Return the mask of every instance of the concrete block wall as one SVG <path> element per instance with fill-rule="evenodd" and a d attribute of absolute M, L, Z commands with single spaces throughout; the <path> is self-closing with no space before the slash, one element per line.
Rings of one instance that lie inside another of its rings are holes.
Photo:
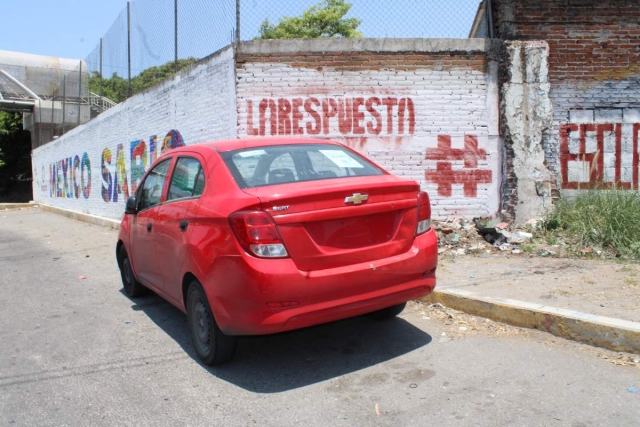
<path fill-rule="evenodd" d="M 235 92 L 235 70 L 233 49 L 227 48 L 178 73 L 174 77 L 155 86 L 102 114 L 95 119 L 32 151 L 34 201 L 74 211 L 117 219 L 122 217 L 126 198 L 134 192 L 144 172 L 161 152 L 176 146 L 236 137 Z"/>
<path fill-rule="evenodd" d="M 546 40 L 549 46 L 548 65 L 549 94 L 553 108 L 553 122 L 549 132 L 543 136 L 546 164 L 555 173 L 555 182 L 560 193 L 570 195 L 579 190 L 594 187 L 605 188 L 614 184 L 623 188 L 638 188 L 638 141 L 640 129 L 640 8 L 637 0 L 548 0 L 537 2 L 525 0 L 493 0 L 493 12 L 497 36 L 507 40 Z"/>
<path fill-rule="evenodd" d="M 258 41 L 241 43 L 237 56 L 238 136 L 299 136 L 331 139 L 343 142 L 373 159 L 394 174 L 417 180 L 431 196 L 434 218 L 490 216 L 498 213 L 501 172 L 501 151 L 499 147 L 497 65 L 489 59 L 492 44 L 480 39 L 452 40 L 401 39 L 391 40 L 364 39 L 357 40 Z"/>

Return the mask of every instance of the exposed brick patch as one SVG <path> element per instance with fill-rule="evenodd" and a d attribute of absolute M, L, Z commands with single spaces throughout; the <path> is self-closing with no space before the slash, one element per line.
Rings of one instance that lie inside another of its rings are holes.
<path fill-rule="evenodd" d="M 241 66 L 246 63 L 252 63 L 256 62 L 294 64 L 296 67 L 309 69 L 328 68 L 338 71 L 364 71 L 392 69 L 394 70 L 409 71 L 424 69 L 443 71 L 459 68 L 472 69 L 483 73 L 486 72 L 486 54 L 477 52 L 467 53 L 459 53 L 453 52 L 444 54 L 440 53 L 410 52 L 377 53 L 371 52 L 332 52 L 325 54 L 315 52 L 311 53 L 298 52 L 300 53 L 289 53 L 250 55 L 240 53 L 237 58 L 237 65 Z"/>

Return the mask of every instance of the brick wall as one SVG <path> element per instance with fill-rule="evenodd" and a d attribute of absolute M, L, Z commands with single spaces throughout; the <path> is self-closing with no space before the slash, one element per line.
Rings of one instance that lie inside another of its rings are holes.
<path fill-rule="evenodd" d="M 554 109 L 552 130 L 544 137 L 546 162 L 555 173 L 558 186 L 561 190 L 571 191 L 580 188 L 586 188 L 603 181 L 610 183 L 618 181 L 623 186 L 638 188 L 638 180 L 633 171 L 638 169 L 637 145 L 640 107 L 640 5 L 637 0 L 493 0 L 493 13 L 497 38 L 526 40 L 541 39 L 549 43 L 549 69 L 550 95 Z"/>
<path fill-rule="evenodd" d="M 434 218 L 489 216 L 497 213 L 500 199 L 501 151 L 499 147 L 497 65 L 488 59 L 493 45 L 480 39 L 456 40 L 400 40 L 362 39 L 356 40 L 258 41 L 241 43 L 236 52 L 229 48 L 181 72 L 175 77 L 132 98 L 54 141 L 33 151 L 34 200 L 67 209 L 114 218 L 121 217 L 127 195 L 132 194 L 143 173 L 162 150 L 179 145 L 226 138 L 283 135 L 329 138 L 341 141 L 368 155 L 395 174 L 417 180 L 431 194 Z"/>
<path fill-rule="evenodd" d="M 235 137 L 236 131 L 233 51 L 226 49 L 177 74 L 172 78 L 133 97 L 96 118 L 32 152 L 34 201 L 66 209 L 113 218 L 120 218 L 124 210 L 124 203 L 128 195 L 133 193 L 144 171 L 163 150 L 179 145 Z"/>
<path fill-rule="evenodd" d="M 488 48 L 483 40 L 315 40 L 303 42 L 260 41 L 241 44 L 237 57 L 238 137 L 279 135 L 325 138 L 341 141 L 369 156 L 394 174 L 417 180 L 430 193 L 435 218 L 485 216 L 497 213 L 499 202 L 500 161 L 497 132 L 497 86 L 492 84 L 494 76 L 489 71 Z"/>

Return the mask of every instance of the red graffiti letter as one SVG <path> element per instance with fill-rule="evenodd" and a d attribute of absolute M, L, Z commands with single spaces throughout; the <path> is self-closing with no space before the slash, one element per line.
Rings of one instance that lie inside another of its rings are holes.
<path fill-rule="evenodd" d="M 306 130 L 309 135 L 316 135 L 320 133 L 321 129 L 321 117 L 319 113 L 313 107 L 315 106 L 316 108 L 320 106 L 320 102 L 317 98 L 311 97 L 306 100 L 304 104 L 305 111 L 312 117 L 315 123 L 315 127 L 312 122 L 306 122 Z"/>
<path fill-rule="evenodd" d="M 291 135 L 291 105 L 289 101 L 285 99 L 280 98 L 278 101 L 278 135 Z"/>
<path fill-rule="evenodd" d="M 372 97 L 367 100 L 366 104 L 366 108 L 373 118 L 373 122 L 367 123 L 367 131 L 371 134 L 380 134 L 382 126 L 381 116 L 379 112 L 375 107 L 381 104 L 380 99 L 376 97 Z"/>
<path fill-rule="evenodd" d="M 409 98 L 402 98 L 399 103 L 398 114 L 398 133 L 403 135 L 404 131 L 405 112 L 408 112 L 409 131 L 408 134 L 413 134 L 415 131 L 415 114 L 413 101 Z"/>
<path fill-rule="evenodd" d="M 397 98 L 389 97 L 388 98 L 384 98 L 382 102 L 387 108 L 387 133 L 392 135 L 393 131 L 393 107 L 397 105 L 398 103 Z"/>
<path fill-rule="evenodd" d="M 362 123 L 365 117 L 364 112 L 359 110 L 364 104 L 364 98 L 358 97 L 359 98 L 354 98 L 353 103 L 353 134 L 365 134 L 365 129 Z"/>
<path fill-rule="evenodd" d="M 303 105 L 303 102 L 301 98 L 294 98 L 292 102 L 292 130 L 294 135 L 300 135 L 304 134 L 304 129 L 300 126 L 300 122 L 303 118 L 303 115 L 300 109 Z"/>
<path fill-rule="evenodd" d="M 266 114 L 268 108 L 269 110 L 270 134 L 273 136 L 277 135 L 277 120 L 276 105 L 274 100 L 268 99 L 263 99 L 259 105 L 260 131 L 261 136 L 266 136 Z"/>
<path fill-rule="evenodd" d="M 345 134 L 351 133 L 353 124 L 353 120 L 352 99 L 340 99 L 338 102 L 338 111 L 339 129 L 340 133 Z"/>
<path fill-rule="evenodd" d="M 328 98 L 323 100 L 322 104 L 323 110 L 323 133 L 328 136 L 330 129 L 330 118 L 337 116 L 337 104 L 336 99 Z"/>
<path fill-rule="evenodd" d="M 255 127 L 254 128 L 253 121 L 254 117 L 253 116 L 253 104 L 252 100 L 247 100 L 247 131 L 248 135 L 255 136 L 259 135 L 259 129 Z"/>

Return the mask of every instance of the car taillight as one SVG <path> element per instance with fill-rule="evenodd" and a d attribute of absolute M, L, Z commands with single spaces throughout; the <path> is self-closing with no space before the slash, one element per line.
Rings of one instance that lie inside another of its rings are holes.
<path fill-rule="evenodd" d="M 284 245 L 275 223 L 269 213 L 262 211 L 242 211 L 230 215 L 229 220 L 232 229 L 239 243 L 248 253 L 261 258 L 281 258 L 288 257 L 287 251 Z"/>
<path fill-rule="evenodd" d="M 431 208 L 429 196 L 425 191 L 419 192 L 417 197 L 418 201 L 417 207 L 418 215 L 418 222 L 416 231 L 416 235 L 423 234 L 431 228 Z"/>

